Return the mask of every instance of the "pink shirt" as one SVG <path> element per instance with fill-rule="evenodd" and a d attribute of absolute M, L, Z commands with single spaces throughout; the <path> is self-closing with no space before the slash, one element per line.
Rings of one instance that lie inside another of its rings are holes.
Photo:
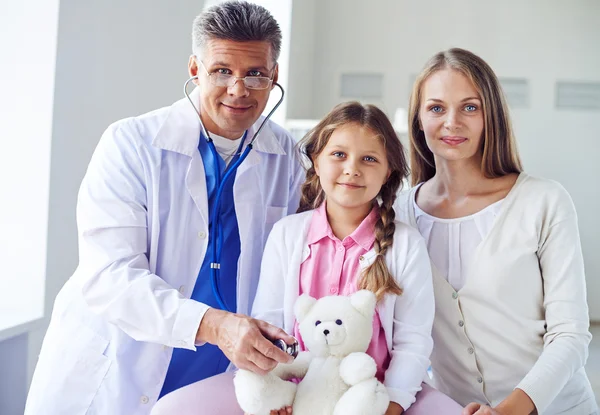
<path fill-rule="evenodd" d="M 340 241 L 333 233 L 327 219 L 326 206 L 325 201 L 319 208 L 315 210 L 308 230 L 307 241 L 311 253 L 301 265 L 300 272 L 300 294 L 306 293 L 315 298 L 332 295 L 350 295 L 358 290 L 358 284 L 361 274 L 360 257 L 372 249 L 375 241 L 374 228 L 375 224 L 378 219 L 378 209 L 373 209 L 354 232 Z M 379 315 L 376 311 L 373 321 L 373 335 L 367 352 L 375 361 L 377 365 L 377 378 L 383 382 L 385 371 L 389 365 L 390 357 L 383 328 L 380 321 Z M 305 350 L 296 322 L 294 326 L 294 336 L 298 339 L 301 350 Z"/>

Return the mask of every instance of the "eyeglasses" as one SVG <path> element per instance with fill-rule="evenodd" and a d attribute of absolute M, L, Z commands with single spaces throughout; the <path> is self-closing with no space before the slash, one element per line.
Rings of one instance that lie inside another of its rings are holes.
<path fill-rule="evenodd" d="M 242 80 L 246 88 L 250 89 L 261 90 L 267 89 L 271 86 L 273 79 L 268 77 L 256 76 L 237 77 L 230 74 L 225 74 L 217 72 L 209 73 L 202 62 L 198 58 L 198 60 L 205 71 L 210 82 L 217 87 L 233 87 L 238 80 Z"/>

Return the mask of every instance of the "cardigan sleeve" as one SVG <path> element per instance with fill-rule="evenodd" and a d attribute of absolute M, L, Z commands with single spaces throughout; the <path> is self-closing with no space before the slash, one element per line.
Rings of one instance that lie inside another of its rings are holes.
<path fill-rule="evenodd" d="M 538 255 L 544 290 L 544 306 L 547 331 L 544 337 L 544 350 L 533 367 L 517 386 L 525 392 L 533 401 L 539 413 L 543 413 L 573 375 L 584 366 L 588 356 L 588 346 L 591 339 L 586 292 L 584 265 L 578 228 L 577 217 L 573 203 L 567 192 L 561 187 L 560 197 L 555 201 L 553 217 L 548 218 L 549 225 L 542 231 L 538 251 Z"/>

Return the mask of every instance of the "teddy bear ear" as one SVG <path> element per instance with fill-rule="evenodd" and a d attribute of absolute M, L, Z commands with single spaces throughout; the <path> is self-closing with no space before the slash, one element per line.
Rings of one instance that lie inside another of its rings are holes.
<path fill-rule="evenodd" d="M 374 293 L 369 290 L 360 290 L 350 296 L 350 301 L 353 307 L 359 311 L 363 316 L 370 318 L 374 315 L 376 303 L 376 297 Z"/>
<path fill-rule="evenodd" d="M 308 313 L 317 300 L 307 294 L 302 294 L 296 301 L 294 308 L 294 312 L 295 314 L 296 320 L 300 323 Z"/>

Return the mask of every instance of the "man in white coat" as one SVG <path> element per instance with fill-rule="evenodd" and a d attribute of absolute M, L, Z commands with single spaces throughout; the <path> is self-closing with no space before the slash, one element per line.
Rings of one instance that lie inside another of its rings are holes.
<path fill-rule="evenodd" d="M 291 358 L 272 344 L 273 339 L 293 340 L 280 329 L 247 317 L 255 292 L 264 244 L 274 222 L 296 210 L 304 175 L 290 134 L 269 120 L 231 180 L 221 185 L 221 209 L 213 210 L 219 185 L 226 168 L 235 164 L 262 122 L 261 114 L 277 81 L 281 34 L 278 24 L 265 8 L 244 2 L 227 2 L 213 7 L 195 18 L 193 32 L 193 52 L 188 65 L 190 76 L 198 76 L 191 98 L 198 111 L 185 99 L 165 108 L 114 123 L 105 131 L 92 158 L 80 190 L 77 209 L 80 263 L 57 297 L 27 401 L 26 415 L 148 414 L 158 398 L 175 389 L 222 372 L 232 365 L 264 374 L 280 362 L 288 362 Z M 217 280 L 211 279 L 211 263 L 216 262 L 208 248 L 215 238 L 221 247 L 220 274 Z M 221 225 L 219 239 L 212 236 L 213 211 Z"/>

